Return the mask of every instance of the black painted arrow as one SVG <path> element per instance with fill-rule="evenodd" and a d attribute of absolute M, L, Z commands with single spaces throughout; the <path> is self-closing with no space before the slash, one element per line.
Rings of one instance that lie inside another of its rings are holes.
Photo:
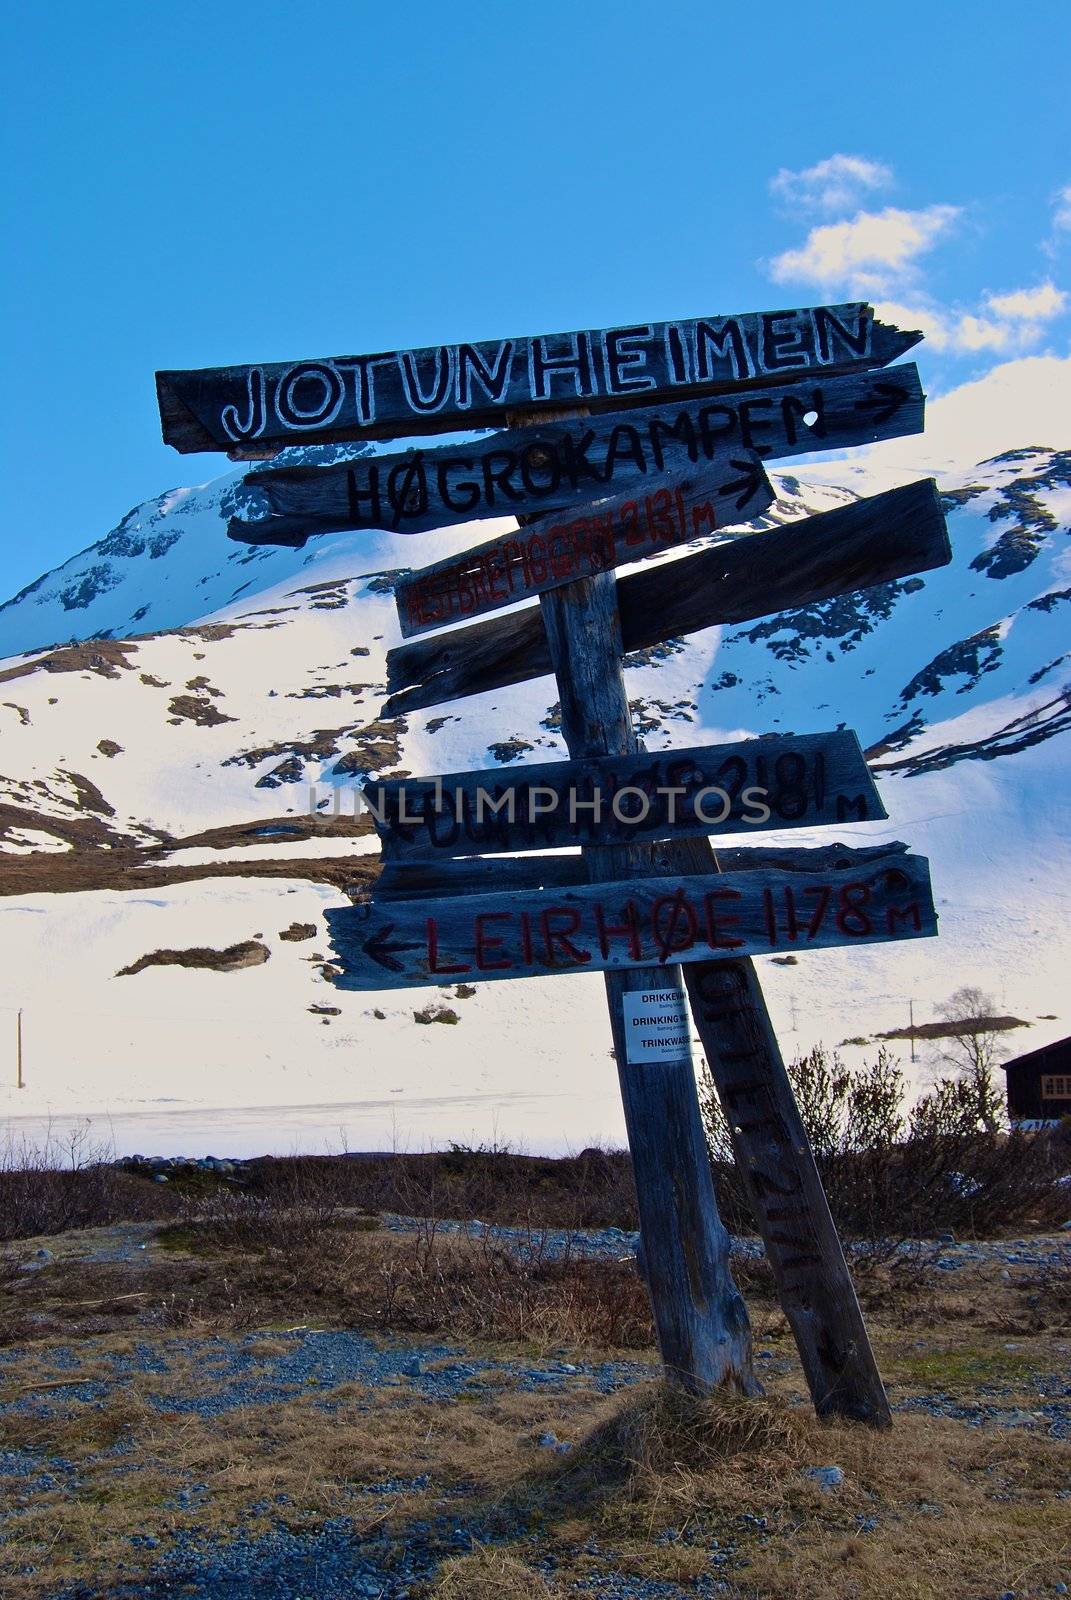
<path fill-rule="evenodd" d="M 735 502 L 736 509 L 741 510 L 757 494 L 765 482 L 765 476 L 761 463 L 755 460 L 735 459 L 730 460 L 729 465 L 741 472 L 741 476 L 721 485 L 720 492 L 726 495 L 733 495 L 742 490 Z"/>
<path fill-rule="evenodd" d="M 856 402 L 854 409 L 872 414 L 876 423 L 883 423 L 891 419 L 901 408 L 909 397 L 908 391 L 896 384 L 879 381 L 874 384 L 874 392 L 864 400 Z"/>
<path fill-rule="evenodd" d="M 380 929 L 363 944 L 364 953 L 379 965 L 389 971 L 400 972 L 406 971 L 403 963 L 393 958 L 393 953 L 403 951 L 424 948 L 419 942 L 403 941 L 389 942 L 390 935 L 394 930 L 396 924 L 392 923 Z"/>

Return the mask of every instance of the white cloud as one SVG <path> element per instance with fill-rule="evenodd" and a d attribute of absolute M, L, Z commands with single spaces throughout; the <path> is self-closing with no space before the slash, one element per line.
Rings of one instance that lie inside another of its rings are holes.
<path fill-rule="evenodd" d="M 1071 358 L 1036 356 L 1001 363 L 980 379 L 962 385 L 927 405 L 925 453 L 931 460 L 947 459 L 971 464 L 1007 449 L 1032 445 L 1065 448 L 1069 441 L 1068 418 L 1071 414 Z M 907 457 L 913 448 L 921 466 L 922 440 L 895 441 Z M 874 446 L 876 462 L 889 453 L 889 446 Z"/>
<path fill-rule="evenodd" d="M 986 302 L 989 309 L 1000 317 L 1030 321 L 1047 320 L 1062 313 L 1067 303 L 1067 294 L 1048 281 L 1034 289 L 1014 291 L 1003 295 L 990 295 Z"/>
<path fill-rule="evenodd" d="M 1013 330 L 1006 324 L 968 314 L 961 317 L 955 327 L 953 342 L 958 349 L 969 352 L 987 349 L 1005 350 L 1013 338 Z M 1036 329 L 1031 329 L 1032 333 L 1036 334 Z"/>
<path fill-rule="evenodd" d="M 1067 418 L 1071 417 L 1071 357 L 1031 356 L 1002 362 L 980 377 L 927 402 L 925 434 L 878 443 L 839 459 L 831 456 L 794 470 L 810 481 L 843 483 L 866 494 L 916 479 L 924 472 L 963 474 L 977 463 L 1009 449 L 1036 446 L 1065 449 L 1071 440 Z"/>
<path fill-rule="evenodd" d="M 991 316 L 932 306 L 888 301 L 879 302 L 875 308 L 878 318 L 904 329 L 920 329 L 933 350 L 970 354 L 987 350 L 1009 354 L 1027 351 L 1039 342 L 1043 334 L 1042 323 L 1061 314 L 1067 308 L 1068 296 L 1049 282 L 1032 289 L 988 296 L 984 306 Z"/>
<path fill-rule="evenodd" d="M 898 282 L 910 281 L 917 258 L 930 249 L 951 228 L 959 214 L 959 208 L 949 205 L 934 205 L 916 212 L 890 208 L 878 213 L 860 212 L 853 220 L 813 227 L 802 247 L 782 253 L 770 262 L 770 274 L 776 282 L 802 281 L 830 287 L 843 285 L 848 291 L 864 294 L 886 291 Z"/>
<path fill-rule="evenodd" d="M 1071 230 L 1071 183 L 1061 188 L 1056 196 L 1053 223 L 1054 227 L 1059 230 Z"/>
<path fill-rule="evenodd" d="M 948 347 L 952 341 L 953 331 L 944 314 L 933 308 L 915 306 L 889 301 L 881 301 L 874 306 L 877 318 L 905 330 L 920 330 L 932 348 L 942 350 Z"/>
<path fill-rule="evenodd" d="M 859 156 L 835 154 L 811 167 L 795 171 L 783 167 L 769 182 L 771 192 L 792 208 L 804 210 L 843 211 L 855 204 L 867 193 L 889 187 L 893 181 L 893 172 L 888 166 Z"/>

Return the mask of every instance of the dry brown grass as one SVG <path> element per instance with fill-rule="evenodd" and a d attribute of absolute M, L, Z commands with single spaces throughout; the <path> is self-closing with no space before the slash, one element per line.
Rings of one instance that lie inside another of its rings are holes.
<path fill-rule="evenodd" d="M 108 1356 L 161 1338 L 160 1315 L 167 1293 L 187 1302 L 164 1320 L 206 1333 L 238 1323 L 266 1329 L 247 1352 L 265 1364 L 291 1345 L 269 1325 L 371 1323 L 372 1274 L 388 1272 L 396 1316 L 426 1319 L 440 1337 L 459 1314 L 497 1330 L 509 1356 L 530 1359 L 555 1335 L 556 1354 L 595 1355 L 589 1306 L 574 1299 L 576 1281 L 594 1285 L 635 1272 L 622 1264 L 589 1264 L 579 1280 L 551 1273 L 526 1286 L 483 1249 L 461 1241 L 321 1231 L 322 1284 L 296 1285 L 273 1247 L 253 1262 L 232 1246 L 221 1256 L 147 1250 L 140 1268 L 59 1261 L 15 1291 L 37 1308 L 70 1306 L 60 1344 L 99 1312 L 73 1306 L 109 1285 L 149 1284 L 152 1297 L 130 1301 L 130 1331 L 82 1339 L 73 1373 L 46 1337 L 3 1368 L 0 1404 L 80 1379 L 107 1380 L 101 1404 L 56 1399 L 52 1416 L 5 1412 L 6 1447 L 31 1448 L 75 1462 L 80 1486 L 42 1491 L 10 1521 L 0 1556 L 0 1590 L 18 1600 L 40 1600 L 63 1582 L 105 1584 L 153 1556 L 132 1554 L 129 1536 L 203 1526 L 223 1538 L 236 1527 L 265 1530 L 272 1518 L 250 1508 L 286 1493 L 285 1520 L 294 1528 L 316 1529 L 330 1516 L 352 1516 L 359 1534 L 386 1530 L 399 1539 L 414 1518 L 480 1518 L 479 1545 L 444 1564 L 429 1594 L 517 1599 L 571 1594 L 573 1584 L 612 1572 L 691 1585 L 719 1551 L 736 1600 L 986 1600 L 1011 1588 L 1018 1597 L 1039 1596 L 1068 1569 L 1067 1447 L 1036 1429 L 975 1428 L 926 1414 L 898 1414 L 891 1435 L 813 1419 L 783 1320 L 756 1277 L 748 1289 L 760 1341 L 776 1358 L 760 1365 L 768 1395 L 758 1402 L 698 1401 L 650 1383 L 604 1398 L 579 1374 L 556 1392 L 520 1392 L 500 1370 L 480 1375 L 450 1404 L 429 1400 L 405 1377 L 372 1390 L 353 1382 L 329 1390 L 303 1386 L 286 1399 L 205 1416 L 160 1408 L 164 1396 L 208 1394 L 216 1385 L 212 1349 L 166 1347 L 169 1371 L 117 1378 Z M 935 1275 L 925 1320 L 907 1334 L 908 1305 L 871 1323 L 878 1355 L 894 1401 L 934 1393 L 1033 1410 L 1038 1389 L 1067 1369 L 1068 1343 L 1050 1329 L 1007 1337 L 1031 1272 L 1003 1281 L 996 1268 Z M 192 1481 L 209 1485 L 205 1506 L 177 1508 L 175 1489 Z M 826 1493 L 806 1473 L 829 1463 L 844 1471 L 841 1487 Z M 575 1444 L 568 1456 L 553 1455 L 537 1442 L 546 1429 Z M 428 1482 L 393 1496 L 368 1490 L 388 1478 Z M 106 1451 L 118 1442 L 138 1472 L 118 1471 Z M 527 1310 L 514 1322 L 506 1307 L 526 1294 Z M 546 1296 L 542 1331 L 537 1319 L 536 1289 Z"/>
<path fill-rule="evenodd" d="M 545 1600 L 552 1592 L 542 1577 L 507 1552 L 489 1548 L 480 1548 L 470 1554 L 450 1559 L 443 1564 L 439 1580 L 432 1591 L 441 1600 Z"/>

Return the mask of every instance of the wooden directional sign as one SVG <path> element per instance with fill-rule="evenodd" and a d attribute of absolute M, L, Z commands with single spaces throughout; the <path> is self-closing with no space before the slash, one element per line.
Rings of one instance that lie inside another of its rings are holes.
<path fill-rule="evenodd" d="M 181 452 L 213 450 L 260 453 L 288 445 L 457 431 L 497 425 L 506 409 L 523 411 L 580 404 L 593 411 L 646 402 L 665 392 L 681 394 L 804 373 L 878 367 L 893 361 L 922 338 L 875 321 L 870 305 L 850 304 L 707 318 L 295 362 L 156 373 L 163 438 Z"/>
<path fill-rule="evenodd" d="M 612 494 L 651 492 L 699 464 L 740 460 L 729 476 L 740 482 L 739 512 L 746 514 L 749 485 L 758 495 L 763 475 L 740 451 L 771 459 L 922 432 L 925 400 L 914 364 L 906 364 L 880 374 L 857 373 L 670 403 L 602 416 L 543 421 L 463 444 L 355 460 L 348 463 L 260 470 L 247 474 L 243 484 L 256 494 L 263 516 L 229 521 L 228 536 L 247 543 L 301 545 L 310 534 L 370 528 L 417 532 L 489 517 L 575 507 Z"/>
<path fill-rule="evenodd" d="M 774 491 L 763 473 L 757 486 L 753 478 L 753 456 L 744 471 L 730 459 L 727 470 L 713 471 L 709 464 L 650 494 L 617 496 L 591 505 L 582 514 L 558 518 L 552 516 L 410 574 L 396 583 L 395 596 L 402 634 L 410 637 L 499 609 L 584 576 L 644 559 L 744 518 L 757 518 L 774 501 Z"/>
<path fill-rule="evenodd" d="M 730 882 L 707 875 L 641 878 L 545 891 L 514 892 L 330 909 L 326 912 L 338 975 L 332 979 L 340 988 L 360 990 L 423 986 L 464 978 L 492 981 L 542 975 L 665 966 L 732 956 L 790 952 L 929 936 L 937 932 L 926 859 L 904 854 L 894 864 L 806 877 L 773 870 L 734 874 Z"/>
<path fill-rule="evenodd" d="M 620 757 L 611 756 L 451 774 L 431 779 L 402 779 L 367 783 L 363 791 L 382 841 L 384 860 L 400 862 L 502 851 L 513 852 L 590 844 L 623 844 L 675 836 L 738 833 L 869 820 L 886 816 L 854 733 L 842 730 L 811 735 L 779 736 Z"/>
<path fill-rule="evenodd" d="M 741 622 L 942 566 L 951 561 L 951 550 L 935 484 L 928 479 L 799 521 L 658 565 L 616 580 L 624 649 L 630 652 L 717 624 Z M 533 606 L 408 643 L 388 653 L 388 715 L 408 711 L 534 678 L 553 670 L 541 610 Z"/>
<path fill-rule="evenodd" d="M 568 887 L 591 882 L 590 871 L 582 853 L 546 853 L 516 856 L 439 857 L 387 862 L 375 884 L 374 897 L 377 902 L 399 899 L 437 899 L 446 896 Z M 908 848 L 898 841 L 851 848 L 838 844 L 816 847 L 803 847 L 766 842 L 765 846 L 717 846 L 716 863 L 722 874 L 768 869 L 825 875 L 842 871 L 856 871 L 876 863 L 893 864 Z M 696 844 L 709 851 L 707 840 L 684 840 L 679 835 L 671 841 L 662 841 L 651 846 L 651 872 L 661 876 L 714 866 L 702 860 L 683 865 L 677 853 Z"/>

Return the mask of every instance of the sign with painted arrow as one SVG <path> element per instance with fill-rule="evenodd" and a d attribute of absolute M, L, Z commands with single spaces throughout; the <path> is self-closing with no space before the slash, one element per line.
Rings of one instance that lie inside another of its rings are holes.
<path fill-rule="evenodd" d="M 705 318 L 293 362 L 156 372 L 156 383 L 164 440 L 181 452 L 220 450 L 239 456 L 269 456 L 284 446 L 462 431 L 497 426 L 505 414 L 579 405 L 593 412 L 749 383 L 888 365 L 922 338 L 875 320 L 870 304 L 854 303 Z"/>
<path fill-rule="evenodd" d="M 678 964 L 768 953 L 784 953 L 932 936 L 937 932 L 927 860 L 907 853 L 884 865 L 806 876 L 769 869 L 731 874 L 731 879 L 700 875 L 640 878 L 548 890 L 494 893 L 412 902 L 403 901 L 327 909 L 335 983 L 340 989 L 365 990 L 427 986 L 462 979 L 485 981 Z"/>
<path fill-rule="evenodd" d="M 496 610 L 585 576 L 657 555 L 672 547 L 736 524 L 759 516 L 774 502 L 774 491 L 755 455 L 740 451 L 724 460 L 703 464 L 678 480 L 650 493 L 618 495 L 561 518 L 552 516 L 405 576 L 394 587 L 402 635 L 409 637 Z"/>
<path fill-rule="evenodd" d="M 625 844 L 676 837 L 755 832 L 880 819 L 886 816 L 854 732 L 841 730 L 807 735 L 777 735 L 722 744 L 454 773 L 428 779 L 407 778 L 367 782 L 362 793 L 382 840 L 384 860 L 392 863 L 595 844 Z"/>
<path fill-rule="evenodd" d="M 669 485 L 698 465 L 726 462 L 743 451 L 765 460 L 832 448 L 845 448 L 923 431 L 924 398 L 915 366 L 907 363 L 882 374 L 850 374 L 599 416 L 537 423 L 463 444 L 355 460 L 347 463 L 260 470 L 246 475 L 244 517 L 230 520 L 228 536 L 249 543 L 301 546 L 311 534 L 370 528 L 412 533 L 490 517 L 587 506 L 610 495 L 648 493 Z M 758 469 L 745 466 L 731 473 L 742 480 L 741 497 L 753 475 L 756 496 L 763 482 Z"/>

